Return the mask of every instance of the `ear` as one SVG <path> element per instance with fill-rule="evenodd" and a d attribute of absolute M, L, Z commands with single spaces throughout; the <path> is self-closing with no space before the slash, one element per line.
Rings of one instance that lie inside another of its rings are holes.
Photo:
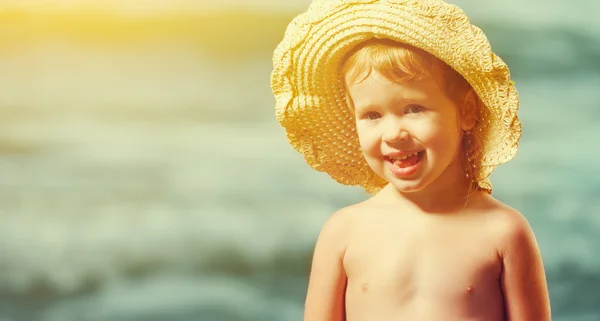
<path fill-rule="evenodd" d="M 460 124 L 461 130 L 466 131 L 470 131 L 475 125 L 477 121 L 477 110 L 479 103 L 478 97 L 473 89 L 469 89 L 468 93 L 466 94 L 462 105 L 460 108 Z"/>

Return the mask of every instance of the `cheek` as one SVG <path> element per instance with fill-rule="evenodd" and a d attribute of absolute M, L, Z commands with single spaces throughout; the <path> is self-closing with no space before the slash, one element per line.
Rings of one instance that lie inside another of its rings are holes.
<path fill-rule="evenodd" d="M 373 152 L 374 149 L 379 150 L 379 136 L 376 130 L 372 128 L 368 128 L 365 126 L 361 126 L 357 125 L 357 132 L 361 148 L 364 153 L 368 153 Z"/>
<path fill-rule="evenodd" d="M 440 121 L 433 121 L 418 127 L 416 131 L 418 139 L 430 148 L 436 150 L 453 146 L 457 144 L 460 136 L 460 131 L 456 122 L 451 120 L 442 120 Z"/>
<path fill-rule="evenodd" d="M 458 146 L 460 139 L 460 131 L 456 123 L 452 123 L 444 126 L 438 127 L 437 132 L 432 138 L 432 142 L 437 149 L 445 149 L 454 152 L 454 148 Z"/>

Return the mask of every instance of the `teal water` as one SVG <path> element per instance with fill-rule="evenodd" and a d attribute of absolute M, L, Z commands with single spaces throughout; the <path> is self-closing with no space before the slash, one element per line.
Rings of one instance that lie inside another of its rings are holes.
<path fill-rule="evenodd" d="M 269 84 L 270 56 L 226 64 L 214 61 L 180 42 L 153 46 L 132 51 L 105 48 L 100 50 L 54 40 L 31 46 L 18 53 L 0 53 L 0 235 L 0 321 L 61 321 L 198 320 L 207 321 L 300 320 L 312 247 L 323 221 L 336 209 L 367 197 L 360 189 L 338 185 L 323 174 L 312 171 L 287 144 L 283 131 L 275 122 Z M 517 158 L 497 170 L 492 177 L 496 197 L 522 211 L 531 223 L 541 248 L 548 276 L 555 321 L 593 321 L 600 319 L 600 255 L 600 172 L 598 143 L 600 112 L 600 35 L 579 25 L 556 25 L 552 28 L 516 23 L 508 24 L 485 18 L 481 24 L 487 25 L 492 43 L 511 66 L 521 97 L 520 115 L 525 129 Z"/>

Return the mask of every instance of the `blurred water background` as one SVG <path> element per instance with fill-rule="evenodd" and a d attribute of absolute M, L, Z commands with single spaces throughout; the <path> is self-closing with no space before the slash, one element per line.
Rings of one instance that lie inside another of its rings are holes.
<path fill-rule="evenodd" d="M 287 144 L 283 130 L 276 124 L 270 88 L 271 54 L 292 17 L 305 9 L 310 1 L 204 1 L 200 0 L 46 1 L 0 1 L 0 321 L 300 321 L 312 249 L 322 223 L 336 209 L 364 199 L 367 195 L 357 188 L 342 186 L 309 168 Z M 502 166 L 492 175 L 496 197 L 523 212 L 531 222 L 542 251 L 550 288 L 554 321 L 600 321 L 600 126 L 600 19 L 600 2 L 583 0 L 559 1 L 523 0 L 497 1 L 455 0 L 486 33 L 497 53 L 508 62 L 520 93 L 524 132 L 520 152 L 514 161 Z"/>

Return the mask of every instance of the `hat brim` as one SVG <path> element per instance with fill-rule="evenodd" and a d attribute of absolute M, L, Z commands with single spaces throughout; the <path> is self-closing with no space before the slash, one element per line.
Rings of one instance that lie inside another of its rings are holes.
<path fill-rule="evenodd" d="M 443 61 L 459 73 L 470 83 L 483 105 L 479 112 L 479 121 L 473 130 L 480 143 L 478 149 L 472 151 L 474 166 L 474 180 L 482 188 L 492 190 L 488 178 L 495 167 L 512 159 L 516 154 L 522 129 L 516 113 L 519 105 L 518 94 L 505 63 L 492 52 L 490 44 L 481 30 L 470 23 L 464 12 L 457 7 L 438 1 L 428 1 L 436 5 L 428 6 L 418 1 L 329 1 L 326 9 L 314 2 L 307 12 L 296 17 L 288 27 L 283 40 L 274 52 L 271 86 L 276 99 L 276 117 L 286 131 L 290 144 L 303 155 L 307 163 L 316 170 L 328 173 L 337 182 L 348 185 L 359 185 L 373 195 L 388 183 L 372 171 L 364 159 L 356 133 L 354 116 L 348 108 L 340 67 L 347 53 L 357 45 L 372 38 L 389 39 L 416 47 L 426 51 Z"/>

